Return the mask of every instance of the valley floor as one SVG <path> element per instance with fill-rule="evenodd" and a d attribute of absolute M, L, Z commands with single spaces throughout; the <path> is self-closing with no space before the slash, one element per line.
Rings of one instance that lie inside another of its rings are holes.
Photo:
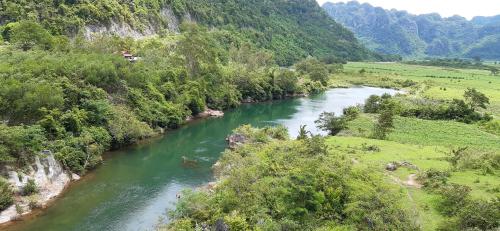
<path fill-rule="evenodd" d="M 451 150 L 463 147 L 479 152 L 487 152 L 497 156 L 500 154 L 500 135 L 498 131 L 498 120 L 500 116 L 500 76 L 492 76 L 488 71 L 478 70 L 468 70 L 417 66 L 394 63 L 350 63 L 345 66 L 345 72 L 338 76 L 332 81 L 335 86 L 366 85 L 399 88 L 403 88 L 410 94 L 406 97 L 446 100 L 461 98 L 466 88 L 476 88 L 490 98 L 490 106 L 485 112 L 490 113 L 494 119 L 492 123 L 497 123 L 497 128 L 486 128 L 481 124 L 467 124 L 451 121 L 434 121 L 400 117 L 395 117 L 395 128 L 386 141 L 376 140 L 368 138 L 376 119 L 376 115 L 364 114 L 354 121 L 350 122 L 348 131 L 342 131 L 341 136 L 328 138 L 329 147 L 344 150 L 357 165 L 374 166 L 384 173 L 388 181 L 396 187 L 400 188 L 407 196 L 406 207 L 414 213 L 417 222 L 425 230 L 436 230 L 439 223 L 446 218 L 437 211 L 436 206 L 442 199 L 440 195 L 423 189 L 421 184 L 415 179 L 418 174 L 430 169 L 451 172 L 448 182 L 468 186 L 471 190 L 471 196 L 476 199 L 489 200 L 494 199 L 500 196 L 500 173 L 497 166 L 492 172 L 487 172 L 483 169 L 453 169 L 448 160 L 451 155 Z M 386 165 L 393 162 L 410 163 L 410 167 L 404 166 L 392 172 L 385 170 Z M 411 87 L 403 86 L 410 80 L 418 83 Z M 376 147 L 374 152 L 365 147 Z"/>

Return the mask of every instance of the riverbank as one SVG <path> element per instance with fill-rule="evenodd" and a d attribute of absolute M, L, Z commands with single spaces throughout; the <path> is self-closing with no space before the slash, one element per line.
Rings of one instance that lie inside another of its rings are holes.
<path fill-rule="evenodd" d="M 260 127 L 271 125 L 282 124 L 289 128 L 291 137 L 297 136 L 300 125 L 307 125 L 311 130 L 315 128 L 314 122 L 322 111 L 330 111 L 341 112 L 344 107 L 359 104 L 372 94 L 392 93 L 392 90 L 374 88 L 358 87 L 347 89 L 334 89 L 307 98 L 291 99 L 243 105 L 225 112 L 225 116 L 219 119 L 212 119 L 193 122 L 166 133 L 164 137 L 145 142 L 105 155 L 105 163 L 65 190 L 61 196 L 40 213 L 36 213 L 21 220 L 8 227 L 2 228 L 9 231 L 42 230 L 64 231 L 69 230 L 149 230 L 158 223 L 158 216 L 173 208 L 173 204 L 177 201 L 176 194 L 186 188 L 195 188 L 214 180 L 212 167 L 227 146 L 225 139 L 232 130 L 243 124 L 249 124 Z M 197 166 L 185 167 L 182 163 L 183 156 L 198 162 Z"/>
<path fill-rule="evenodd" d="M 60 162 L 55 159 L 54 155 L 51 151 L 47 150 L 35 157 L 35 161 L 24 173 L 18 169 L 14 169 L 8 166 L 5 167 L 3 175 L 8 175 L 7 182 L 11 185 L 12 189 L 15 194 L 13 205 L 0 212 L 0 227 L 8 227 L 13 222 L 29 217 L 33 213 L 43 213 L 43 210 L 49 207 L 58 197 L 62 195 L 72 182 L 80 180 L 81 177 L 85 177 L 85 175 L 81 176 L 64 169 Z M 188 124 L 195 121 L 210 118 L 219 118 L 224 116 L 224 112 L 217 110 L 207 109 L 197 115 L 186 118 L 186 123 Z M 36 187 L 36 192 L 29 195 L 23 195 L 23 190 L 31 179 Z M 165 134 L 165 129 L 160 129 L 152 138 Z M 131 145 L 139 145 L 143 140 Z"/>

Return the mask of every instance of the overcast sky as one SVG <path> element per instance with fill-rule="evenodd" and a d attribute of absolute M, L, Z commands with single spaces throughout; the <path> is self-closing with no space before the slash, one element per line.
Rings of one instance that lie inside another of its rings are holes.
<path fill-rule="evenodd" d="M 491 16 L 500 14 L 500 0 L 357 0 L 363 3 L 367 2 L 372 5 L 390 9 L 394 8 L 400 10 L 405 10 L 411 13 L 416 14 L 431 13 L 435 12 L 439 13 L 443 16 L 447 17 L 455 15 L 460 15 L 470 19 L 475 16 Z M 348 2 L 345 0 L 317 0 L 321 6 L 324 2 Z"/>

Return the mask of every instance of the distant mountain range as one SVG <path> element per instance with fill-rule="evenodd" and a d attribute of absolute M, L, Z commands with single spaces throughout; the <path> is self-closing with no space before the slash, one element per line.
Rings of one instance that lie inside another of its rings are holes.
<path fill-rule="evenodd" d="M 478 57 L 485 59 L 500 59 L 500 15 L 491 17 L 476 17 L 470 20 L 460 16 L 454 16 L 443 19 L 438 13 L 418 15 L 411 14 L 405 11 L 389 10 L 367 4 L 361 4 L 355 1 L 345 3 L 326 3 L 322 6 L 332 18 L 353 31 L 360 40 L 369 48 L 376 51 L 389 54 L 398 54 L 407 58 L 440 57 L 463 57 L 467 58 Z"/>

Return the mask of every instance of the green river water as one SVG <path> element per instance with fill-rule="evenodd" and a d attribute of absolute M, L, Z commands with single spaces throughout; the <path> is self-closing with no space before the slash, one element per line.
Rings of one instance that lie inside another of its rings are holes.
<path fill-rule="evenodd" d="M 372 94 L 395 93 L 395 90 L 364 87 L 333 90 L 312 97 L 246 105 L 227 112 L 223 118 L 200 120 L 173 131 L 169 131 L 167 135 L 126 149 L 107 154 L 104 163 L 81 180 L 75 183 L 48 208 L 2 229 L 15 231 L 26 230 L 54 231 L 87 230 L 154 230 L 155 225 L 160 222 L 169 222 L 164 218 L 167 210 L 173 208 L 177 193 L 183 189 L 197 187 L 213 180 L 211 166 L 215 163 L 226 146 L 225 138 L 235 128 L 244 124 L 259 126 L 282 124 L 289 128 L 291 136 L 295 137 L 300 125 L 308 125 L 308 129 L 316 133 L 314 122 L 322 111 L 326 111 L 339 113 L 347 106 L 363 103 L 366 98 Z M 195 168 L 185 168 L 182 164 L 182 155 L 198 161 L 199 166 Z"/>

